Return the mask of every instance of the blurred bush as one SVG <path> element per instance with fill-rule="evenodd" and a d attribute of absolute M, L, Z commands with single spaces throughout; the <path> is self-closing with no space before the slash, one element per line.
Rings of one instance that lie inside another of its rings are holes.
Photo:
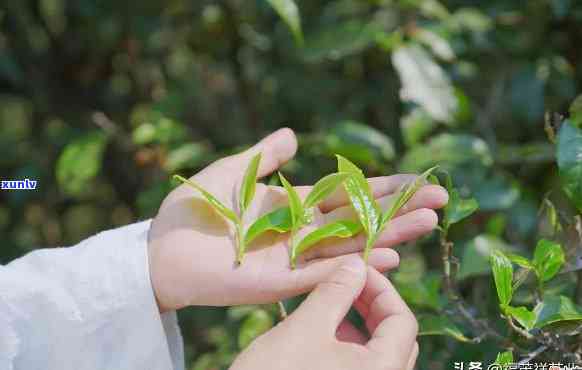
<path fill-rule="evenodd" d="M 172 185 L 168 181 L 171 172 L 191 174 L 217 158 L 251 144 L 277 127 L 290 126 L 300 135 L 300 153 L 286 168 L 294 183 L 308 183 L 335 169 L 332 153 L 340 153 L 367 169 L 368 175 L 419 171 L 438 163 L 451 172 L 461 195 L 475 197 L 481 211 L 449 232 L 459 246 L 461 294 L 481 312 L 495 314 L 496 300 L 487 261 L 490 249 L 533 251 L 539 227 L 537 211 L 548 191 L 559 183 L 553 146 L 544 129 L 544 111 L 566 112 L 581 84 L 582 3 L 569 0 L 490 1 L 454 0 L 362 0 L 296 1 L 255 1 L 229 0 L 213 1 L 155 0 L 140 2 L 101 0 L 5 0 L 0 6 L 0 173 L 2 177 L 39 179 L 39 189 L 33 192 L 0 192 L 1 263 L 6 263 L 36 247 L 71 245 L 95 232 L 152 216 Z M 248 338 L 272 325 L 275 307 L 219 309 L 189 309 L 182 312 L 188 367 L 195 369 L 224 369 Z M 394 277 L 411 304 L 442 308 L 434 275 L 441 262 L 434 235 L 401 249 L 404 264 Z M 454 361 L 494 360 L 499 347 L 486 341 L 477 346 L 439 337 L 422 338 L 421 368 L 446 369 Z M 568 274 L 555 289 L 572 291 L 574 279 Z M 568 202 L 558 190 L 551 198 L 560 206 Z M 422 281 L 421 293 L 408 291 L 406 287 Z M 457 339 L 470 334 L 452 330 Z M 428 320 L 431 328 L 443 324 Z"/>

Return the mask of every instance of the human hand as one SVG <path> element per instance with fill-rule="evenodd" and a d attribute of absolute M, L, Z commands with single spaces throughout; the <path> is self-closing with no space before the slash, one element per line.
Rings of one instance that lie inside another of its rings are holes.
<path fill-rule="evenodd" d="M 410 370 L 414 367 L 418 353 L 416 338 L 418 331 L 418 324 L 413 314 L 388 280 L 373 268 L 366 268 L 360 259 L 352 259 L 321 282 L 295 312 L 277 326 L 255 340 L 235 361 L 230 370 L 309 370 L 313 369 L 328 370 Z M 344 318 L 353 304 L 365 321 L 370 338 L 363 334 Z"/>
<path fill-rule="evenodd" d="M 324 244 L 303 255 L 296 270 L 289 268 L 288 234 L 269 234 L 259 238 L 249 245 L 243 264 L 236 267 L 236 246 L 233 227 L 212 209 L 210 205 L 189 187 L 182 185 L 170 193 L 164 201 L 151 226 L 148 243 L 151 279 L 160 310 L 164 311 L 192 305 L 209 305 L 218 306 L 255 303 L 270 303 L 310 291 L 314 285 L 347 260 L 361 258 L 356 254 L 364 247 L 365 235 Z M 296 137 L 290 129 L 281 129 L 267 137 L 247 151 L 215 162 L 191 178 L 210 192 L 228 207 L 234 208 L 237 192 L 250 159 L 258 152 L 262 152 L 262 159 L 258 173 L 261 178 L 276 170 L 293 157 L 297 149 Z M 376 244 L 377 248 L 370 255 L 369 264 L 383 272 L 398 265 L 398 254 L 389 247 L 415 239 L 433 230 L 438 220 L 433 209 L 442 207 L 449 200 L 446 191 L 439 186 L 427 185 L 421 189 L 402 211 L 399 217 L 392 220 Z M 257 184 L 255 197 L 244 217 L 247 226 L 260 215 L 288 203 L 284 188 Z M 320 226 L 338 218 L 352 217 L 356 219 L 344 189 L 340 188 L 317 207 L 312 227 Z M 373 192 L 381 204 L 389 204 L 401 184 L 415 178 L 409 174 L 369 179 Z M 296 188 L 301 196 L 305 197 L 312 187 L 302 186 Z"/>

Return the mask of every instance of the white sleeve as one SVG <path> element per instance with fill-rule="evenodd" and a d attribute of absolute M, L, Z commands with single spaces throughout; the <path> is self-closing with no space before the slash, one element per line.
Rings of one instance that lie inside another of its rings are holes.
<path fill-rule="evenodd" d="M 150 280 L 147 247 L 147 238 L 150 222 L 146 221 L 95 235 L 73 247 L 37 250 L 0 268 L 0 370 L 96 370 L 123 369 L 184 370 L 183 345 L 174 311 L 160 316 Z"/>

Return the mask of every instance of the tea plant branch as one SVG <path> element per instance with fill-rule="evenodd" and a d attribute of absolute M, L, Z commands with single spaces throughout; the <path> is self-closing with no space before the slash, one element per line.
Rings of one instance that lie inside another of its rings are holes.
<path fill-rule="evenodd" d="M 542 345 L 535 350 L 529 353 L 523 360 L 519 361 L 518 365 L 523 365 L 527 364 L 536 358 L 548 349 L 548 347 L 544 345 Z"/>
<path fill-rule="evenodd" d="M 243 219 L 245 213 L 252 201 L 255 194 L 257 173 L 261 158 L 261 153 L 257 153 L 250 161 L 243 178 L 239 193 L 239 214 L 237 214 L 226 206 L 210 193 L 201 186 L 193 181 L 185 178 L 179 175 L 174 175 L 173 178 L 191 187 L 202 194 L 203 198 L 219 213 L 224 217 L 232 222 L 235 226 L 235 236 L 237 248 L 236 259 L 237 264 L 241 265 L 246 248 Z"/>
<path fill-rule="evenodd" d="M 523 329 L 516 325 L 512 318 L 508 315 L 505 315 L 506 320 L 508 323 L 511 329 L 518 334 L 528 340 L 530 340 L 534 339 L 534 336 L 527 331 Z"/>
<path fill-rule="evenodd" d="M 440 245 L 441 243 L 441 256 L 443 263 L 443 286 L 447 297 L 453 305 L 453 309 L 469 324 L 472 329 L 473 333 L 481 333 L 476 338 L 482 339 L 489 338 L 501 344 L 506 345 L 509 340 L 499 333 L 484 319 L 478 319 L 468 310 L 468 305 L 462 297 L 458 294 L 458 288 L 455 280 L 452 275 L 451 262 L 454 243 L 447 239 L 448 231 L 448 226 L 441 229 Z"/>

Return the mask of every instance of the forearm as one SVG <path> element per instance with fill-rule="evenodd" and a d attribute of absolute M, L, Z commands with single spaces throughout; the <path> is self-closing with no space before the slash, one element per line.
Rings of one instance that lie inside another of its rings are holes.
<path fill-rule="evenodd" d="M 10 330 L 0 332 L 0 346 L 7 346 L 0 351 L 9 355 L 0 355 L 0 368 L 17 369 L 41 368 L 48 369 L 98 369 L 109 368 L 140 369 L 183 369 L 181 340 L 173 312 L 160 316 L 150 282 L 147 244 L 148 221 L 101 233 L 71 248 L 46 249 L 33 252 L 0 268 L 0 322 L 4 321 Z"/>

